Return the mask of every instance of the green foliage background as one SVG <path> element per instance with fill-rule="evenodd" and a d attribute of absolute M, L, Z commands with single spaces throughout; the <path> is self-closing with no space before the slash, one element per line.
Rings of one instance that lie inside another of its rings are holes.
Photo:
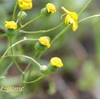
<path fill-rule="evenodd" d="M 78 90 L 84 92 L 84 91 L 88 93 L 92 89 L 96 86 L 100 85 L 100 76 L 99 78 L 100 72 L 100 43 L 99 45 L 100 39 L 100 32 L 99 34 L 100 28 L 100 18 L 98 17 L 99 18 L 95 18 L 87 20 L 79 24 L 79 29 L 75 32 L 74 32 L 70 29 L 55 42 L 53 44 L 50 49 L 47 50 L 40 61 L 42 63 L 46 62 L 47 63 L 48 63 L 51 57 L 56 56 L 61 57 L 63 61 L 64 65 L 64 67 L 58 71 L 57 70 L 57 74 L 61 76 L 62 78 L 71 89 L 73 87 L 71 86 L 76 86 Z M 84 6 L 87 2 L 89 0 L 33 0 L 33 9 L 29 10 L 30 11 L 26 10 L 27 16 L 23 21 L 23 23 L 24 23 L 37 16 L 40 14 L 40 10 L 49 2 L 54 3 L 57 9 L 57 12 L 49 17 L 40 19 L 32 23 L 23 29 L 25 30 L 36 31 L 34 30 L 48 29 L 52 28 L 61 23 L 63 21 L 59 18 L 63 13 L 62 9 L 61 11 L 61 6 L 63 6 L 69 10 L 74 11 L 78 13 Z M 13 10 L 16 0 L 0 0 L 0 34 L 4 34 L 5 32 L 4 21 L 7 20 L 11 20 Z M 29 93 L 34 93 L 33 97 L 34 96 L 38 96 L 36 92 L 42 93 L 40 92 L 45 89 L 41 83 L 44 84 L 45 80 L 46 80 L 48 86 L 46 91 L 45 93 L 50 95 L 54 95 L 57 90 L 54 83 L 55 83 L 52 78 L 52 74 L 44 80 L 32 85 L 27 85 L 27 95 L 28 97 Z M 79 20 L 83 18 L 91 15 L 98 14 L 100 13 L 100 7 L 99 5 L 100 1 L 98 0 L 92 0 L 92 1 L 85 10 L 79 17 Z M 20 76 L 18 70 L 15 69 L 15 67 L 11 67 L 11 68 L 7 74 L 6 81 L 4 81 L 3 85 L 11 85 L 9 86 L 17 85 L 20 83 L 20 79 L 19 81 L 15 80 L 12 84 L 12 81 L 14 81 L 14 79 L 19 79 Z M 50 36 L 51 40 L 66 26 L 63 26 L 58 29 L 48 33 L 44 34 L 22 34 L 18 33 L 17 37 L 18 41 L 24 37 L 32 37 L 36 38 L 41 36 L 44 35 Z M 34 45 L 35 43 L 30 42 L 26 42 L 17 48 L 16 53 L 21 53 L 31 55 L 34 53 Z M 6 49 L 8 45 L 8 42 L 6 37 L 0 37 L 0 54 L 1 56 Z M 0 74 L 5 69 L 11 59 L 7 58 L 0 64 Z M 27 62 L 25 63 L 24 64 L 25 60 L 23 58 L 19 58 L 20 63 L 19 63 L 22 68 L 26 67 Z M 10 97 L 16 96 L 11 93 L 7 93 L 5 97 L 8 99 L 16 99 Z M 38 77 L 37 72 L 39 71 L 34 71 L 33 74 L 32 78 Z M 1 93 L 4 94 L 0 96 L 0 99 L 3 99 L 3 97 L 5 93 Z M 18 7 L 17 12 L 18 14 L 19 9 Z M 24 96 L 23 97 L 19 99 L 27 99 L 23 98 Z M 77 94 L 79 94 L 78 91 Z"/>

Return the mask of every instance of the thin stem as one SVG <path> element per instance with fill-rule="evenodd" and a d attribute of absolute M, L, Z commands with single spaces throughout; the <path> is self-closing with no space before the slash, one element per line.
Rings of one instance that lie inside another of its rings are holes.
<path fill-rule="evenodd" d="M 36 60 L 29 56 L 23 55 L 8 55 L 3 57 L 9 57 L 13 56 L 18 57 L 23 57 L 31 60 L 40 67 L 42 66 L 36 61 Z"/>
<path fill-rule="evenodd" d="M 26 23 L 16 30 L 17 32 L 21 29 L 28 25 L 34 21 L 42 17 L 41 16 L 40 14 L 39 16 L 33 19 Z"/>
<path fill-rule="evenodd" d="M 3 72 L 0 76 L 4 76 L 11 67 L 13 64 L 13 60 Z"/>
<path fill-rule="evenodd" d="M 25 73 L 31 64 L 31 60 L 24 71 Z M 33 57 L 34 59 L 37 54 L 37 52 L 36 52 Z"/>
<path fill-rule="evenodd" d="M 29 79 L 34 67 L 33 65 L 32 67 L 28 74 L 27 79 L 28 80 Z"/>
<path fill-rule="evenodd" d="M 27 33 L 31 33 L 29 34 L 33 33 L 31 34 L 40 33 L 45 33 L 50 32 L 58 28 L 64 24 L 63 22 L 61 23 L 57 26 L 53 28 L 46 30 L 33 31 L 27 31 L 21 30 L 18 32 Z"/>
<path fill-rule="evenodd" d="M 8 38 L 10 43 L 10 46 L 12 46 L 12 38 Z M 13 56 L 13 49 L 11 47 L 11 53 Z"/>
<path fill-rule="evenodd" d="M 14 20 L 17 7 L 18 0 L 15 5 L 12 17 L 12 22 Z"/>
<path fill-rule="evenodd" d="M 95 14 L 97 15 L 94 15 L 81 19 L 78 23 L 82 22 L 89 19 L 97 17 L 100 17 L 100 14 Z"/>
<path fill-rule="evenodd" d="M 5 78 L 5 76 L 7 72 L 13 64 L 13 62 L 11 62 L 8 66 L 3 72 L 0 76 L 0 87 L 1 85 L 1 79 Z"/>
<path fill-rule="evenodd" d="M 24 84 L 25 76 L 25 72 L 23 72 L 22 77 L 22 82 L 23 80 L 22 85 L 23 89 L 22 94 L 24 94 L 25 88 L 25 82 Z"/>
<path fill-rule="evenodd" d="M 31 63 L 31 60 L 25 69 L 24 72 L 26 72 L 29 67 L 30 67 Z"/>
<path fill-rule="evenodd" d="M 48 73 L 48 72 L 44 74 L 40 77 L 35 80 L 29 82 L 25 81 L 24 82 L 24 83 L 29 84 L 34 83 L 40 80 L 45 77 Z"/>
<path fill-rule="evenodd" d="M 6 36 L 6 34 L 1 34 L 0 37 L 2 37 Z"/>
<path fill-rule="evenodd" d="M 16 45 L 24 41 L 29 41 L 33 40 L 37 40 L 39 39 L 35 39 L 23 37 L 25 38 L 15 43 L 6 50 L 0 59 L 0 63 L 1 62 L 9 50 L 15 46 Z"/>
<path fill-rule="evenodd" d="M 14 61 L 16 65 L 16 66 L 21 73 L 23 74 L 23 72 L 17 63 L 15 59 L 15 58 L 14 56 Z"/>
<path fill-rule="evenodd" d="M 33 71 L 34 65 L 29 72 L 27 77 L 27 81 L 28 80 L 30 76 L 32 71 Z M 34 56 L 34 59 L 36 57 L 37 53 L 37 51 Z"/>
<path fill-rule="evenodd" d="M 70 25 L 66 27 L 56 36 L 55 37 L 51 42 L 51 46 L 53 42 L 54 44 L 54 40 L 55 41 L 62 35 L 69 29 Z"/>
<path fill-rule="evenodd" d="M 11 49 L 12 59 L 16 65 L 16 66 L 21 73 L 23 73 L 23 72 L 17 63 L 14 56 L 13 49 L 12 47 Z M 10 42 L 10 46 L 12 46 L 12 38 L 9 38 Z"/>
<path fill-rule="evenodd" d="M 79 15 L 84 11 L 91 1 L 92 0 L 89 0 L 79 13 L 78 15 Z"/>

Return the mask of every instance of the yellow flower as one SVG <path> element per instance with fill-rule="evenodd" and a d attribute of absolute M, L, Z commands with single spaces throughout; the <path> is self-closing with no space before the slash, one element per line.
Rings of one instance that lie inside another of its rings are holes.
<path fill-rule="evenodd" d="M 5 27 L 9 28 L 7 29 L 11 29 L 15 30 L 17 27 L 17 23 L 16 23 L 13 21 L 5 21 Z"/>
<path fill-rule="evenodd" d="M 78 29 L 78 21 L 77 23 L 78 19 L 78 16 L 76 12 L 71 12 L 66 9 L 62 6 L 61 9 L 63 9 L 65 12 L 66 13 L 62 15 L 61 18 L 65 15 L 66 15 L 65 20 L 66 21 L 64 21 L 66 25 L 68 25 L 72 24 L 72 30 L 75 31 Z"/>
<path fill-rule="evenodd" d="M 55 13 L 56 12 L 56 8 L 52 3 L 48 3 L 47 5 L 46 3 L 46 8 L 48 12 Z"/>
<path fill-rule="evenodd" d="M 52 66 L 57 66 L 55 67 L 61 68 L 63 65 L 62 60 L 58 57 L 55 57 L 51 58 L 50 62 Z"/>
<path fill-rule="evenodd" d="M 33 1 L 31 0 L 23 0 L 21 0 L 28 3 Z"/>
<path fill-rule="evenodd" d="M 49 49 L 50 47 L 50 42 L 49 44 L 50 41 L 48 37 L 44 36 L 39 38 L 39 42 L 43 45 L 48 47 Z"/>
<path fill-rule="evenodd" d="M 21 9 L 24 10 L 31 9 L 32 7 L 32 0 L 18 0 L 18 4 Z"/>

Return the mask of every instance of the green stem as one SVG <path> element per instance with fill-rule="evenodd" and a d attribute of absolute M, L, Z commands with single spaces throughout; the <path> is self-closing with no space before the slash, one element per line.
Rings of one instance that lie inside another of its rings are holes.
<path fill-rule="evenodd" d="M 40 77 L 35 80 L 29 82 L 25 81 L 24 82 L 25 84 L 29 84 L 34 83 L 40 80 L 45 77 L 48 73 L 48 72 L 44 74 Z"/>
<path fill-rule="evenodd" d="M 21 73 L 23 73 L 23 72 L 17 63 L 14 56 L 13 49 L 12 47 L 11 49 L 12 59 L 16 65 L 16 66 Z M 12 38 L 9 38 L 10 42 L 10 46 L 12 46 Z"/>
<path fill-rule="evenodd" d="M 3 72 L 0 76 L 0 87 L 1 85 L 1 79 L 5 78 L 5 76 L 7 72 L 13 64 L 13 62 L 11 62 L 8 66 Z"/>
<path fill-rule="evenodd" d="M 12 17 L 12 21 L 14 21 L 16 11 L 17 7 L 18 0 L 15 5 Z"/>
<path fill-rule="evenodd" d="M 39 16 L 33 19 L 26 23 L 16 30 L 17 32 L 21 29 L 28 25 L 34 21 L 42 17 L 42 15 L 39 15 Z"/>
<path fill-rule="evenodd" d="M 34 66 L 32 66 L 32 67 L 28 74 L 27 79 L 28 80 L 30 76 L 32 71 L 33 71 Z M 37 53 L 37 51 L 34 56 L 34 59 L 36 57 Z"/>
<path fill-rule="evenodd" d="M 31 64 L 31 60 L 24 71 L 25 73 Z M 36 52 L 33 57 L 34 59 L 37 54 Z"/>
<path fill-rule="evenodd" d="M 10 43 L 10 46 L 12 46 L 12 38 L 8 38 Z M 11 47 L 11 53 L 13 56 L 13 49 Z"/>
<path fill-rule="evenodd" d="M 10 69 L 13 64 L 13 62 L 11 62 L 8 66 L 3 72 L 0 76 L 2 76 L 6 75 L 7 71 Z"/>
<path fill-rule="evenodd" d="M 29 79 L 34 68 L 34 66 L 32 66 L 32 67 L 28 74 L 27 79 L 28 80 Z"/>
<path fill-rule="evenodd" d="M 17 63 L 15 59 L 15 58 L 14 56 L 14 61 L 16 65 L 16 66 L 21 73 L 23 74 L 23 72 Z"/>
<path fill-rule="evenodd" d="M 55 38 L 51 41 L 51 46 L 53 42 L 54 44 L 54 40 L 55 41 L 68 30 L 70 26 L 68 26 L 64 28 Z"/>
<path fill-rule="evenodd" d="M 4 53 L 0 59 L 0 63 L 1 62 L 9 50 L 15 46 L 16 45 L 24 41 L 28 41 L 39 40 L 37 39 L 27 38 L 23 37 L 25 38 L 15 43 L 8 48 Z"/>
<path fill-rule="evenodd" d="M 25 72 L 23 72 L 22 77 L 22 81 L 23 79 L 22 84 L 23 89 L 22 94 L 24 94 L 25 88 L 25 82 L 24 84 L 25 76 Z"/>
<path fill-rule="evenodd" d="M 0 37 L 2 37 L 6 36 L 6 34 L 1 34 Z"/>
<path fill-rule="evenodd" d="M 95 14 L 97 15 L 94 15 L 84 18 L 80 20 L 79 21 L 78 23 L 82 22 L 89 19 L 97 17 L 100 17 L 100 14 Z"/>
<path fill-rule="evenodd" d="M 33 31 L 27 31 L 21 30 L 18 32 L 27 33 L 33 33 L 31 34 L 40 33 L 45 33 L 50 32 L 62 26 L 64 23 L 63 22 L 61 23 L 57 26 L 53 28 L 46 30 Z"/>
<path fill-rule="evenodd" d="M 91 1 L 92 0 L 89 0 L 79 13 L 78 15 L 79 15 L 84 11 Z"/>
<path fill-rule="evenodd" d="M 10 56 L 19 57 L 23 57 L 31 60 L 40 67 L 42 66 L 36 61 L 36 60 L 29 56 L 23 55 L 8 55 L 4 57 L 12 57 Z"/>

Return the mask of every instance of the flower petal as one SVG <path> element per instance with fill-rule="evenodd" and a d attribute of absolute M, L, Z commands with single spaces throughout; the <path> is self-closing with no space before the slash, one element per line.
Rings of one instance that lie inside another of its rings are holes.
<path fill-rule="evenodd" d="M 72 26 L 72 30 L 75 31 L 78 29 L 78 22 L 74 21 Z"/>
<path fill-rule="evenodd" d="M 66 21 L 64 21 L 67 26 L 68 24 L 69 26 L 71 17 L 68 13 L 68 15 L 66 15 L 65 20 Z"/>
<path fill-rule="evenodd" d="M 70 12 L 70 16 L 76 21 L 78 20 L 78 15 L 74 12 Z"/>
<path fill-rule="evenodd" d="M 48 12 L 55 13 L 56 12 L 56 8 L 52 3 L 48 3 L 47 5 L 46 3 L 46 8 Z"/>
<path fill-rule="evenodd" d="M 50 40 L 50 39 L 47 38 L 49 37 L 44 36 L 39 38 L 39 42 L 43 45 L 48 47 L 49 49 L 50 47 L 50 42 L 49 44 Z"/>
<path fill-rule="evenodd" d="M 68 13 L 67 14 L 71 12 L 69 11 L 62 6 L 61 9 L 65 11 L 64 12 Z"/>
<path fill-rule="evenodd" d="M 5 21 L 5 27 L 9 28 L 7 29 L 13 29 L 14 31 L 17 27 L 17 23 L 13 21 Z"/>

